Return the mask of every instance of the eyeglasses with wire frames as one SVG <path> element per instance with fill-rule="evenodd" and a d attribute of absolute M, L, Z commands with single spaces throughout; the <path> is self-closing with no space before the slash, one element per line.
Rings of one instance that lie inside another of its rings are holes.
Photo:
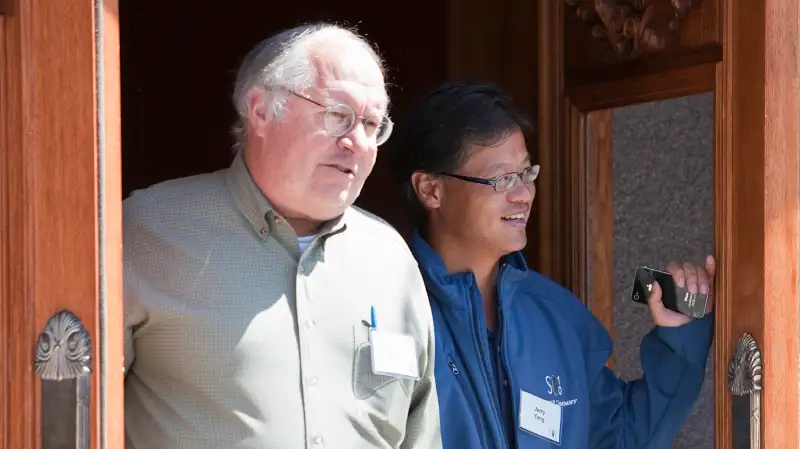
<path fill-rule="evenodd" d="M 376 145 L 379 146 L 387 141 L 393 129 L 393 121 L 387 116 L 377 116 L 357 117 L 354 111 L 348 106 L 340 103 L 328 105 L 323 104 L 296 92 L 288 90 L 289 93 L 324 109 L 324 126 L 326 131 L 330 136 L 338 138 L 347 134 L 353 129 L 356 124 L 356 118 L 361 119 L 367 137 L 375 139 Z"/>
<path fill-rule="evenodd" d="M 503 192 L 509 190 L 515 186 L 518 179 L 525 184 L 529 184 L 535 181 L 538 177 L 540 170 L 540 165 L 532 165 L 524 169 L 520 172 L 514 172 L 508 173 L 492 178 L 484 178 L 474 177 L 449 173 L 439 173 L 440 175 L 450 177 L 469 182 L 492 186 L 496 192 Z"/>

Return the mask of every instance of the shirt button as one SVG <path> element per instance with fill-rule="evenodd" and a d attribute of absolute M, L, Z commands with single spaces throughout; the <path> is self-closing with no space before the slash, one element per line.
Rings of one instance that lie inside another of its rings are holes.
<path fill-rule="evenodd" d="M 504 383 L 505 387 L 508 387 L 509 385 L 508 379 L 504 379 Z"/>
<path fill-rule="evenodd" d="M 308 383 L 311 385 L 315 385 L 319 382 L 318 381 L 317 377 L 313 376 L 308 379 Z"/>
<path fill-rule="evenodd" d="M 318 435 L 313 438 L 313 443 L 316 445 L 322 445 L 323 443 L 323 437 Z"/>
<path fill-rule="evenodd" d="M 309 319 L 305 321 L 305 324 L 306 328 L 310 329 L 314 327 L 314 321 L 310 319 Z"/>

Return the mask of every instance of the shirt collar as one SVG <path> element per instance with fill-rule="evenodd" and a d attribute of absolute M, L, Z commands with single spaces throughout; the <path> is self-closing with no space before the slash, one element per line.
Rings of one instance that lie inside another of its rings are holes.
<path fill-rule="evenodd" d="M 239 150 L 226 174 L 227 184 L 236 205 L 256 233 L 265 241 L 272 229 L 274 233 L 274 227 L 286 222 L 274 209 L 253 179 L 243 157 L 243 150 Z M 318 234 L 326 239 L 347 229 L 345 216 L 349 215 L 349 210 L 342 215 L 326 223 Z"/>

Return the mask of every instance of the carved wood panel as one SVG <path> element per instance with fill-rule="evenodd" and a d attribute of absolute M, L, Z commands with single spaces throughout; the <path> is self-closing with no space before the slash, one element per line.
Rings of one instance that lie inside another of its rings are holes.
<path fill-rule="evenodd" d="M 721 42 L 719 22 L 719 0 L 564 0 L 565 11 L 564 24 L 564 56 L 566 84 L 568 88 L 575 86 L 648 74 L 663 73 L 678 69 L 719 61 L 721 57 L 720 46 Z"/>
<path fill-rule="evenodd" d="M 697 0 L 675 0 L 667 1 L 645 0 L 629 0 L 625 1 L 613 0 L 565 0 L 575 11 L 580 20 L 591 29 L 592 37 L 605 41 L 620 60 L 627 61 L 662 52 L 668 47 L 680 46 L 680 32 L 681 22 L 697 4 Z"/>

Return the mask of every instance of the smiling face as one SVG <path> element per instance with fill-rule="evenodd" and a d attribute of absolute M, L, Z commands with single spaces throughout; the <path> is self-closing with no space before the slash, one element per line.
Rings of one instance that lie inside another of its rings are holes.
<path fill-rule="evenodd" d="M 536 190 L 534 183 L 523 183 L 518 178 L 511 189 L 498 193 L 492 186 L 463 180 L 448 176 L 428 177 L 428 182 L 418 178 L 421 201 L 425 204 L 429 214 L 430 232 L 447 238 L 436 240 L 447 240 L 451 246 L 458 246 L 463 253 L 473 256 L 482 255 L 493 258 L 499 258 L 508 253 L 523 249 L 527 242 L 526 228 Z M 531 165 L 523 134 L 517 130 L 507 138 L 492 146 L 469 149 L 467 159 L 454 174 L 480 178 L 492 178 L 509 173 L 519 173 Z"/>
<path fill-rule="evenodd" d="M 288 95 L 283 121 L 269 121 L 263 93 L 256 93 L 251 96 L 249 121 L 251 138 L 245 151 L 245 158 L 252 176 L 274 208 L 288 219 L 318 223 L 330 220 L 342 214 L 357 198 L 375 163 L 377 152 L 376 138 L 368 136 L 361 119 L 356 119 L 356 125 L 347 133 L 339 137 L 331 136 L 326 129 L 325 106 L 344 105 L 352 109 L 357 117 L 381 116 L 386 113 L 388 101 L 381 69 L 371 53 L 354 42 L 339 38 L 320 40 L 311 46 L 309 54 L 317 76 L 314 87 Z M 328 125 L 333 117 L 328 114 Z"/>

